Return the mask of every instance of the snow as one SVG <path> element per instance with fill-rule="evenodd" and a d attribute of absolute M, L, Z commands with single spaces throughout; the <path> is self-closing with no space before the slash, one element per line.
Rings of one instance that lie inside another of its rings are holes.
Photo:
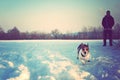
<path fill-rule="evenodd" d="M 119 57 L 120 57 L 119 49 L 115 48 L 114 46 L 110 47 L 110 46 L 103 47 L 102 44 L 102 40 L 29 40 L 15 40 L 13 41 L 0 41 L 0 80 L 103 80 L 120 80 L 120 65 L 119 61 L 120 61 Z M 80 43 L 88 43 L 89 45 L 91 56 L 91 61 L 84 65 L 78 60 L 76 59 L 77 55 L 77 48 Z"/>
<path fill-rule="evenodd" d="M 21 72 L 19 76 L 14 78 L 6 79 L 9 80 L 29 80 L 30 78 L 30 73 L 27 67 L 22 64 L 18 67 L 19 71 L 20 72 Z"/>

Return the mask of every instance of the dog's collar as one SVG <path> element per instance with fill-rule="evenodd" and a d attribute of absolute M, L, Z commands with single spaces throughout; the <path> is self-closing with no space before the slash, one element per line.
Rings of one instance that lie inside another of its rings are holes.
<path fill-rule="evenodd" d="M 86 53 L 84 56 L 81 52 L 82 57 L 86 57 Z"/>

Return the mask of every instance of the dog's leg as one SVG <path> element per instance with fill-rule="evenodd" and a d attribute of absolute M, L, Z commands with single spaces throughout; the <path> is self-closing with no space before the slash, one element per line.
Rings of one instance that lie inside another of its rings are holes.
<path fill-rule="evenodd" d="M 77 54 L 77 59 L 79 59 L 79 54 Z"/>
<path fill-rule="evenodd" d="M 86 62 L 85 60 L 81 60 L 81 61 L 83 65 L 87 63 Z"/>
<path fill-rule="evenodd" d="M 90 62 L 90 61 L 91 56 L 89 52 L 86 57 L 86 61 L 89 62 Z"/>
<path fill-rule="evenodd" d="M 77 59 L 79 59 L 79 53 L 80 49 L 77 49 Z"/>

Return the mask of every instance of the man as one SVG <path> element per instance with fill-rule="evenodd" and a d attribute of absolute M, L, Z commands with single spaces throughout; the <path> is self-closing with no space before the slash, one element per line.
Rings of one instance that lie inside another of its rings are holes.
<path fill-rule="evenodd" d="M 106 39 L 109 38 L 109 45 L 112 46 L 112 28 L 114 24 L 114 19 L 111 15 L 109 10 L 105 12 L 107 13 L 106 14 L 102 21 L 102 26 L 104 27 L 103 36 L 103 42 L 104 42 L 103 46 L 106 46 Z"/>

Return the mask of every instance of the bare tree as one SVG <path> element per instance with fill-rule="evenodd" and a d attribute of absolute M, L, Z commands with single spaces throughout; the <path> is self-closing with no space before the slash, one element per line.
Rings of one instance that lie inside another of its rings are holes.
<path fill-rule="evenodd" d="M 20 31 L 16 28 L 18 27 L 14 27 L 13 29 L 8 30 L 7 34 L 7 38 L 10 39 L 20 39 Z"/>
<path fill-rule="evenodd" d="M 1 26 L 0 29 L 0 39 L 5 39 L 5 33 L 3 29 L 2 28 Z"/>
<path fill-rule="evenodd" d="M 52 31 L 51 34 L 52 35 L 54 39 L 58 39 L 60 36 L 60 31 L 59 33 L 58 29 L 56 29 Z"/>

